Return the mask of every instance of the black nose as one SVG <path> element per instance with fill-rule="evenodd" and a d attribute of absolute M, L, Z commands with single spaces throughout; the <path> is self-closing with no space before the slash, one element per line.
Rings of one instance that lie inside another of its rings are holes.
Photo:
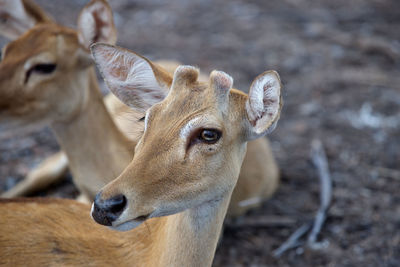
<path fill-rule="evenodd" d="M 93 219 L 98 223 L 107 226 L 111 226 L 113 221 L 115 221 L 121 214 L 125 208 L 127 203 L 125 195 L 118 195 L 108 199 L 104 200 L 101 197 L 101 191 L 96 195 L 93 206 L 92 215 Z"/>

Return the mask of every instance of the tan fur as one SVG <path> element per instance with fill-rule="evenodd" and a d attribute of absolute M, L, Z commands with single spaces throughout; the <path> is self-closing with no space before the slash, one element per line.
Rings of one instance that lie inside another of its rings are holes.
<path fill-rule="evenodd" d="M 21 125 L 36 128 L 35 123 L 39 126 L 50 123 L 58 134 L 59 141 L 68 154 L 75 183 L 86 198 L 92 199 L 99 189 L 115 176 L 121 172 L 132 156 L 133 144 L 141 137 L 144 123 L 136 121 L 145 114 L 135 112 L 119 101 L 114 95 L 110 94 L 104 98 L 105 105 L 117 127 L 133 143 L 128 145 L 121 135 L 117 133 L 115 127 L 110 120 L 99 100 L 98 86 L 90 71 L 74 71 L 74 68 L 80 69 L 79 64 L 85 63 L 74 63 L 70 58 L 76 51 L 83 48 L 78 44 L 77 32 L 51 23 L 36 27 L 13 43 L 6 47 L 4 67 L 2 69 L 2 87 L 8 89 L 1 91 L 3 114 L 10 114 L 6 124 L 16 129 Z M 240 173 L 238 185 L 234 191 L 228 214 L 234 216 L 241 215 L 250 208 L 259 206 L 263 200 L 271 196 L 275 190 L 279 180 L 278 169 L 272 154 L 267 140 L 260 139 L 248 143 L 248 150 Z M 67 169 L 68 161 L 65 154 L 61 152 L 45 161 L 29 174 L 25 180 L 9 191 L 0 196 L 6 197 L 15 197 L 25 195 L 42 189 L 61 178 Z M 23 65 L 31 58 L 45 51 L 55 54 L 58 62 L 65 63 L 62 74 L 53 77 L 51 81 L 46 81 L 44 88 L 57 87 L 59 91 L 44 89 L 42 83 L 37 83 L 33 89 L 22 85 L 24 77 Z M 173 73 L 180 63 L 171 61 L 158 61 L 156 65 L 161 65 L 168 73 Z M 57 51 L 54 44 L 59 37 L 63 37 L 66 47 L 64 51 Z M 46 21 L 47 17 L 44 12 L 37 8 L 34 14 L 41 23 Z M 171 79 L 159 68 L 154 68 L 163 79 Z M 116 153 L 115 160 L 104 163 L 104 158 L 109 158 L 110 153 Z M 247 199 L 260 199 L 251 205 L 242 205 Z M 77 94 L 66 94 L 72 89 L 68 86 L 75 87 L 79 90 Z M 93 131 L 95 125 L 102 126 L 101 130 Z M 200 75 L 199 80 L 206 81 L 207 77 Z M 46 91 L 55 91 L 49 97 Z M 74 79 L 75 85 L 67 82 Z M 101 146 L 106 142 L 108 142 L 108 147 Z M 64 87 L 58 88 L 60 83 Z M 80 101 L 83 97 L 87 101 Z M 93 147 L 100 148 L 93 151 Z M 80 141 L 84 138 L 85 142 Z"/>
<path fill-rule="evenodd" d="M 145 266 L 139 256 L 143 247 L 149 247 L 150 235 L 155 232 L 157 226 L 153 227 L 151 221 L 128 233 L 122 233 L 110 230 L 95 223 L 89 216 L 90 206 L 70 200 L 46 199 L 36 199 L 0 201 L 1 214 L 8 219 L 0 221 L 0 266 L 26 266 L 27 264 L 37 266 Z M 14 233 L 9 235 L 6 233 Z"/>
<path fill-rule="evenodd" d="M 227 215 L 234 217 L 244 214 L 247 211 L 253 208 L 259 207 L 264 201 L 272 196 L 276 190 L 279 184 L 279 170 L 271 150 L 268 140 L 265 138 L 261 138 L 247 143 L 247 152 L 244 159 L 237 184 L 233 192 Z"/>
<path fill-rule="evenodd" d="M 138 227 L 128 232 L 118 232 L 102 226 L 94 222 L 90 216 L 90 206 L 69 199 L 46 199 L 36 198 L 34 199 L 0 199 L 0 212 L 6 219 L 0 221 L 0 266 L 24 266 L 28 265 L 41 266 L 140 266 L 146 267 L 157 266 L 183 266 L 181 265 L 167 265 L 162 262 L 164 256 L 177 257 L 181 255 L 166 255 L 167 250 L 179 243 L 192 249 L 191 243 L 183 240 L 176 241 L 168 238 L 167 233 L 172 229 L 177 229 L 182 236 L 189 234 L 187 229 L 175 227 L 180 225 L 180 217 L 172 216 L 150 219 Z M 211 265 L 205 260 L 199 266 Z"/>
<path fill-rule="evenodd" d="M 123 192 L 128 201 L 128 206 L 117 223 L 126 222 L 147 214 L 153 217 L 133 230 L 123 233 L 113 232 L 92 222 L 87 215 L 89 207 L 70 200 L 14 200 L 0 201 L 0 212 L 5 220 L 0 220 L 0 263 L 11 265 L 22 265 L 28 262 L 33 265 L 66 266 L 211 266 L 223 220 L 228 207 L 230 197 L 239 175 L 240 167 L 246 151 L 246 144 L 249 134 L 253 129 L 247 118 L 245 105 L 248 101 L 247 95 L 234 89 L 227 93 L 226 112 L 220 112 L 221 105 L 215 99 L 208 83 L 194 81 L 185 83 L 193 74 L 187 74 L 188 69 L 180 68 L 175 72 L 174 85 L 166 99 L 152 107 L 147 114 L 148 125 L 135 150 L 135 156 L 125 171 L 115 180 L 102 189 L 101 198 L 107 198 Z M 196 143 L 189 147 L 185 146 L 190 135 L 182 137 L 181 132 L 194 117 L 199 117 L 198 125 L 200 129 L 209 127 L 222 130 L 221 140 L 214 144 Z M 276 117 L 265 123 L 270 124 L 277 121 L 279 117 L 279 110 Z M 167 214 L 173 214 L 165 217 L 158 217 Z"/>

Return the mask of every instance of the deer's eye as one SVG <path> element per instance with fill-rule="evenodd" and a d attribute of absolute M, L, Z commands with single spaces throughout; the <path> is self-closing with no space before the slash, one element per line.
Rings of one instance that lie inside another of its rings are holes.
<path fill-rule="evenodd" d="M 44 74 L 48 74 L 53 72 L 55 70 L 56 66 L 55 64 L 38 64 L 34 66 L 29 70 L 31 71 Z"/>
<path fill-rule="evenodd" d="M 49 63 L 47 64 L 37 64 L 33 66 L 28 70 L 26 74 L 25 83 L 28 81 L 32 73 L 45 74 L 49 74 L 55 71 L 56 67 L 56 64 Z"/>
<path fill-rule="evenodd" d="M 145 120 L 145 116 L 144 116 L 137 121 L 140 121 L 141 122 Z"/>
<path fill-rule="evenodd" d="M 203 129 L 200 133 L 198 137 L 200 141 L 201 141 L 208 144 L 213 144 L 217 142 L 220 138 L 221 137 L 221 133 L 219 130 L 213 129 Z"/>
<path fill-rule="evenodd" d="M 199 130 L 194 132 L 189 140 L 190 140 L 187 144 L 186 150 L 188 150 L 194 145 L 201 143 L 212 145 L 218 142 L 222 135 L 222 131 L 215 129 L 201 129 Z"/>

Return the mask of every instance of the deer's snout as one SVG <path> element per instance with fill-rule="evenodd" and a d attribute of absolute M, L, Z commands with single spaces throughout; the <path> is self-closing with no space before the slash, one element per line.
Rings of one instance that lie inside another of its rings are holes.
<path fill-rule="evenodd" d="M 96 196 L 93 205 L 92 209 L 91 214 L 93 218 L 97 223 L 107 226 L 112 226 L 112 222 L 114 222 L 122 213 L 127 205 L 127 201 L 125 196 L 121 194 L 107 199 L 102 199 L 100 191 Z"/>

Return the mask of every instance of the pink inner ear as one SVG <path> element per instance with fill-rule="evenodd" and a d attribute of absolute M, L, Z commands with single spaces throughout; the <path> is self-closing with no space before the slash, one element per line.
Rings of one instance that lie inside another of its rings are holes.
<path fill-rule="evenodd" d="M 129 71 L 128 67 L 123 65 L 115 65 L 114 68 L 109 68 L 109 75 L 116 79 L 121 81 L 125 81 L 128 77 Z"/>
<path fill-rule="evenodd" d="M 113 18 L 111 10 L 106 1 L 92 1 L 84 8 L 78 20 L 78 23 L 80 31 L 80 38 L 82 43 L 88 46 L 93 43 L 98 42 L 102 42 L 110 44 L 115 44 L 117 36 L 116 35 L 116 30 L 113 22 Z"/>
<path fill-rule="evenodd" d="M 164 99 L 168 90 L 158 83 L 155 74 L 151 65 L 147 60 L 136 54 L 121 48 L 103 44 L 94 44 L 91 48 L 96 63 L 110 90 L 125 104 L 132 107 L 143 111 Z"/>
<path fill-rule="evenodd" d="M 260 133 L 265 132 L 274 122 L 278 116 L 280 109 L 280 88 L 281 90 L 280 80 L 278 74 L 274 72 L 268 72 L 257 77 L 250 88 L 249 97 L 246 107 L 249 118 L 251 124 L 254 128 L 255 132 Z"/>
<path fill-rule="evenodd" d="M 2 34 L 8 38 L 12 40 L 17 38 L 25 32 L 31 28 L 34 27 L 37 22 L 26 10 L 21 0 L 11 0 L 7 1 L 1 1 L 4 3 L 0 3 L 0 18 L 4 19 L 4 22 L 1 22 L 2 26 L 7 27 L 2 30 L 6 30 Z"/>
<path fill-rule="evenodd" d="M 131 70 L 133 63 L 130 59 L 129 55 L 126 52 L 107 45 L 94 45 L 92 49 L 95 60 L 98 63 L 98 67 L 104 76 L 106 80 L 114 79 L 120 81 L 126 81 Z"/>
<path fill-rule="evenodd" d="M 95 10 L 94 9 L 93 15 L 94 21 L 95 19 L 96 29 L 95 35 L 93 38 L 93 42 L 108 42 L 113 43 L 113 41 L 108 41 L 108 39 L 114 39 L 112 31 L 112 25 L 110 25 L 110 23 L 112 24 L 112 14 L 109 14 L 108 10 L 103 6 L 102 6 Z"/>

